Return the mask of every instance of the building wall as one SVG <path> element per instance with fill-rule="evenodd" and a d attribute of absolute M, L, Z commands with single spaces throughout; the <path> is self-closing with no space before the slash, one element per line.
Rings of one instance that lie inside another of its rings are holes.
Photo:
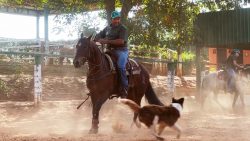
<path fill-rule="evenodd" d="M 229 57 L 231 53 L 232 49 L 227 49 L 227 57 Z"/>
<path fill-rule="evenodd" d="M 217 49 L 215 48 L 209 48 L 209 60 L 210 64 L 216 64 L 217 62 Z"/>
<path fill-rule="evenodd" d="M 213 64 L 217 64 L 217 49 L 215 48 L 209 48 L 209 53 L 208 51 L 209 55 L 209 61 L 210 65 L 209 66 L 210 70 L 213 70 L 217 68 L 216 65 Z M 249 65 L 250 63 L 250 50 L 243 50 L 243 64 L 245 65 Z M 227 57 L 231 54 L 231 50 L 233 49 L 227 49 Z"/>
<path fill-rule="evenodd" d="M 209 56 L 209 69 L 212 71 L 216 70 L 218 68 L 216 67 L 217 61 L 217 49 L 215 48 L 209 48 L 209 52 L 208 50 Z"/>
<path fill-rule="evenodd" d="M 243 50 L 243 63 L 244 65 L 249 64 L 250 64 L 250 50 Z"/>

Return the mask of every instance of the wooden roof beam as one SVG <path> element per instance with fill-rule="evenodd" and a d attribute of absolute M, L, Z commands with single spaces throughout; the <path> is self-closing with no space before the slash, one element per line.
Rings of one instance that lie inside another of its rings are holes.
<path fill-rule="evenodd" d="M 26 8 L 17 8 L 7 7 L 1 6 L 0 9 L 0 13 L 15 14 L 21 15 L 34 16 L 43 15 L 43 10 L 38 10 Z"/>

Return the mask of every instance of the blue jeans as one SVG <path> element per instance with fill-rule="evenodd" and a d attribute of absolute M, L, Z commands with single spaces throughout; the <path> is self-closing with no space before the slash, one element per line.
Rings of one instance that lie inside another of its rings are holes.
<path fill-rule="evenodd" d="M 228 68 L 230 69 L 227 69 L 228 78 L 227 87 L 227 92 L 231 93 L 236 91 L 236 82 L 235 84 L 236 78 L 236 74 L 234 69 Z"/>
<path fill-rule="evenodd" d="M 120 75 L 121 82 L 120 82 L 122 86 L 122 87 L 127 89 L 128 87 L 128 79 L 126 73 L 126 65 L 128 58 L 129 51 L 127 50 L 114 50 L 115 53 L 118 58 L 117 62 L 118 70 L 120 72 L 118 72 Z"/>

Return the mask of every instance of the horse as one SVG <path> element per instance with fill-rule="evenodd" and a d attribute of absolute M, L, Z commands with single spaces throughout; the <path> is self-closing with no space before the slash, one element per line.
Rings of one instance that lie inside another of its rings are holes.
<path fill-rule="evenodd" d="M 213 93 L 215 102 L 220 105 L 220 104 L 218 101 L 218 95 L 220 91 L 224 91 L 222 92 L 226 93 L 227 87 L 227 72 L 224 70 L 218 70 L 220 71 L 210 73 L 204 76 L 204 77 L 202 80 L 202 81 L 199 98 L 201 105 L 201 107 L 203 107 L 205 102 L 205 100 L 210 93 Z M 234 95 L 232 106 L 234 109 L 237 100 L 240 95 L 240 99 L 243 107 L 245 105 L 244 101 L 244 97 L 242 87 L 242 80 L 246 78 L 246 76 L 250 74 L 249 72 L 250 68 L 245 68 L 242 70 L 240 70 L 235 83 L 236 83 L 235 89 L 233 93 Z"/>
<path fill-rule="evenodd" d="M 102 106 L 107 99 L 112 99 L 114 95 L 119 98 L 119 91 L 118 93 L 119 86 L 118 81 L 118 77 L 116 72 L 112 71 L 113 61 L 111 61 L 107 54 L 101 51 L 97 44 L 93 41 L 92 36 L 84 38 L 82 34 L 81 37 L 78 41 L 76 48 L 75 56 L 73 62 L 75 68 L 79 68 L 87 62 L 88 64 L 88 70 L 86 84 L 89 91 L 89 96 L 91 97 L 92 107 L 92 125 L 88 133 L 94 134 L 98 133 L 99 116 L 99 112 Z M 134 64 L 133 68 L 137 70 L 134 75 L 130 67 L 130 73 L 128 77 L 129 80 L 128 99 L 132 100 L 139 105 L 140 105 L 142 97 L 145 95 L 146 99 L 148 100 L 149 104 L 162 105 L 164 104 L 159 100 L 152 87 L 149 74 L 142 64 L 136 62 L 130 59 L 129 63 Z M 134 112 L 133 123 L 135 123 L 138 115 Z M 127 67 L 129 66 L 127 63 Z"/>

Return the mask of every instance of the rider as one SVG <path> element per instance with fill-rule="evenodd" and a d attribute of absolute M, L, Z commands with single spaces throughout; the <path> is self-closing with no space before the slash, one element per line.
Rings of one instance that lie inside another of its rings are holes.
<path fill-rule="evenodd" d="M 235 91 L 236 89 L 235 78 L 236 80 L 236 70 L 238 69 L 242 69 L 245 67 L 240 65 L 237 62 L 237 58 L 239 57 L 240 51 L 239 49 L 233 49 L 233 50 L 228 58 L 227 57 L 226 64 L 226 69 L 228 77 L 227 86 L 227 92 L 231 93 Z"/>
<path fill-rule="evenodd" d="M 118 58 L 117 63 L 118 71 L 117 69 L 119 84 L 120 84 L 119 91 L 121 95 L 121 98 L 126 98 L 128 94 L 127 95 L 128 85 L 128 79 L 126 75 L 126 64 L 128 59 L 128 55 L 129 53 L 127 44 L 128 38 L 127 28 L 120 22 L 121 18 L 121 16 L 120 12 L 116 11 L 113 11 L 111 14 L 111 24 L 105 27 L 101 32 L 96 35 L 95 39 L 96 41 L 101 43 L 102 44 L 107 44 L 107 47 L 111 49 L 116 55 Z"/>

